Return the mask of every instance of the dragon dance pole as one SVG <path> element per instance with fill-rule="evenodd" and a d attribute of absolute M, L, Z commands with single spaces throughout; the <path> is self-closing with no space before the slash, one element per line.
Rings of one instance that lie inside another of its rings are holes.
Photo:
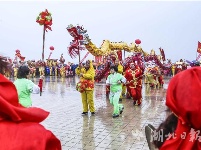
<path fill-rule="evenodd" d="M 45 41 L 45 26 L 44 24 L 43 33 L 43 41 L 42 54 L 42 60 L 44 63 L 44 53 Z"/>
<path fill-rule="evenodd" d="M 52 19 L 51 12 L 50 14 L 46 8 L 45 11 L 43 11 L 37 16 L 36 21 L 38 24 L 42 26 L 43 24 L 43 40 L 42 55 L 42 60 L 44 63 L 44 54 L 45 40 L 45 32 L 47 32 L 47 30 L 51 30 L 52 31 L 51 27 L 52 23 Z"/>
<path fill-rule="evenodd" d="M 79 44 L 78 47 L 78 51 L 79 61 L 79 65 L 80 63 L 80 53 Z"/>
<path fill-rule="evenodd" d="M 52 54 L 52 52 L 50 52 L 48 59 L 49 60 Z"/>

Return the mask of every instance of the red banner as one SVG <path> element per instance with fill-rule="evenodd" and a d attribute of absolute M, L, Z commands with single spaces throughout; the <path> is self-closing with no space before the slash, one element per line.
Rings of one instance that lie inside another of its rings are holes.
<path fill-rule="evenodd" d="M 197 52 L 201 54 L 201 44 L 198 40 L 198 45 Z"/>
<path fill-rule="evenodd" d="M 95 56 L 95 62 L 98 63 L 102 61 L 102 56 Z"/>
<path fill-rule="evenodd" d="M 117 53 L 119 61 L 122 61 L 122 50 L 118 50 Z"/>
<path fill-rule="evenodd" d="M 161 48 L 159 48 L 162 58 L 163 62 L 164 61 L 166 60 L 164 50 Z"/>

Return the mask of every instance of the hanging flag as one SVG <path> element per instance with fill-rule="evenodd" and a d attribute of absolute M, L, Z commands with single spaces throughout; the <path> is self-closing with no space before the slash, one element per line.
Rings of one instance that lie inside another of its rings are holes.
<path fill-rule="evenodd" d="M 159 48 L 162 58 L 162 60 L 165 61 L 166 60 L 164 51 L 161 47 Z"/>
<path fill-rule="evenodd" d="M 198 40 L 198 45 L 197 52 L 201 54 L 201 44 Z"/>
<path fill-rule="evenodd" d="M 100 63 L 101 62 L 103 57 L 101 56 L 95 56 L 95 61 L 96 63 Z"/>

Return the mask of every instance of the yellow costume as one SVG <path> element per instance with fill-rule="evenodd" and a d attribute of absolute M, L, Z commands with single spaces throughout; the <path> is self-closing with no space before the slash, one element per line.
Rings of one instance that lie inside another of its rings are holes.
<path fill-rule="evenodd" d="M 12 68 L 14 69 L 14 77 L 17 77 L 18 68 L 16 67 Z"/>
<path fill-rule="evenodd" d="M 93 95 L 94 89 L 94 81 L 95 71 L 93 67 L 93 65 L 91 61 L 89 61 L 89 68 L 87 71 L 86 68 L 83 68 L 77 67 L 75 71 L 77 75 L 81 76 L 80 77 L 80 81 L 83 82 L 87 82 L 87 85 L 85 89 L 81 94 L 83 107 L 83 113 L 87 113 L 89 108 L 91 113 L 95 112 L 94 103 Z"/>
<path fill-rule="evenodd" d="M 53 68 L 51 64 L 50 64 L 49 68 L 50 66 L 50 76 L 52 76 L 52 74 Z"/>
<path fill-rule="evenodd" d="M 176 66 L 173 64 L 171 68 L 172 70 L 172 75 L 174 78 L 175 74 Z"/>
<path fill-rule="evenodd" d="M 118 73 L 122 74 L 123 72 L 123 67 L 119 62 L 118 67 Z"/>
<path fill-rule="evenodd" d="M 121 95 L 125 95 L 126 91 L 126 87 L 123 83 L 122 86 L 122 92 L 120 96 L 120 101 L 121 101 L 123 96 Z M 118 73 L 119 73 L 123 75 L 124 71 L 123 73 L 123 67 L 119 62 L 118 67 Z"/>
<path fill-rule="evenodd" d="M 58 70 L 57 66 L 57 62 L 54 62 L 52 63 L 54 67 L 54 75 L 57 76 L 58 75 L 58 71 L 57 68 Z"/>
<path fill-rule="evenodd" d="M 122 87 L 122 91 L 121 96 L 123 96 L 124 95 L 125 97 L 127 89 L 125 84 L 123 84 Z M 123 72 L 123 77 L 125 74 L 125 72 Z"/>
<path fill-rule="evenodd" d="M 36 69 L 37 68 L 33 67 L 33 77 L 37 76 L 36 75 Z"/>
<path fill-rule="evenodd" d="M 63 65 L 60 69 L 60 73 L 61 77 L 65 77 L 65 67 Z"/>
<path fill-rule="evenodd" d="M 39 66 L 39 70 L 40 76 L 44 75 L 44 68 L 41 64 L 41 66 Z"/>
<path fill-rule="evenodd" d="M 55 76 L 58 76 L 58 69 L 56 65 L 54 69 L 55 69 Z"/>
<path fill-rule="evenodd" d="M 11 74 L 10 76 L 10 71 L 5 71 L 5 76 L 8 78 L 10 78 Z"/>

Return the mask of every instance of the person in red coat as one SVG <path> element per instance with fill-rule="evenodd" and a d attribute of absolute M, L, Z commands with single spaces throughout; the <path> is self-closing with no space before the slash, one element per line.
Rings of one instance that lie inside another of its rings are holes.
<path fill-rule="evenodd" d="M 168 87 L 166 97 L 166 105 L 172 112 L 167 118 L 164 122 L 162 122 L 154 134 L 153 138 L 155 146 L 161 150 L 201 150 L 201 119 L 199 114 L 201 114 L 201 99 L 200 95 L 201 91 L 201 67 L 194 67 L 181 72 L 173 77 L 170 81 Z"/>
<path fill-rule="evenodd" d="M 158 81 L 160 85 L 160 87 L 163 87 L 164 83 L 164 77 L 163 79 L 164 71 L 165 70 L 160 70 L 158 77 Z"/>
<path fill-rule="evenodd" d="M 129 84 L 126 84 L 126 83 L 124 84 L 126 86 L 126 97 L 127 99 L 131 99 L 131 94 L 130 95 L 131 91 L 130 90 Z M 130 72 L 128 71 L 131 68 L 129 67 L 125 70 L 124 75 L 125 76 L 126 72 Z M 129 80 L 130 81 L 132 78 Z M 129 78 L 127 80 L 128 81 Z M 128 73 L 127 73 L 128 74 Z M 128 83 L 128 82 L 127 82 Z"/>
<path fill-rule="evenodd" d="M 39 123 L 46 119 L 49 114 L 50 113 L 40 108 L 32 107 L 26 108 L 19 104 L 17 91 L 14 84 L 11 81 L 4 77 L 3 73 L 7 68 L 7 64 L 3 61 L 1 56 L 0 61 L 0 117 L 0 150 L 61 150 L 61 144 L 59 139 L 50 131 L 46 129 Z"/>
<path fill-rule="evenodd" d="M 126 84 L 128 87 L 127 91 L 130 93 L 130 97 L 131 96 L 133 100 L 133 104 L 138 106 L 139 105 L 141 104 L 142 100 L 142 75 L 143 75 L 142 71 L 139 66 L 135 65 L 134 63 L 130 63 L 130 67 L 125 73 L 125 77 L 127 80 Z"/>
<path fill-rule="evenodd" d="M 43 83 L 44 76 L 42 76 L 44 75 L 40 76 L 39 83 L 38 85 L 40 89 L 40 97 L 42 95 L 42 91 Z"/>

